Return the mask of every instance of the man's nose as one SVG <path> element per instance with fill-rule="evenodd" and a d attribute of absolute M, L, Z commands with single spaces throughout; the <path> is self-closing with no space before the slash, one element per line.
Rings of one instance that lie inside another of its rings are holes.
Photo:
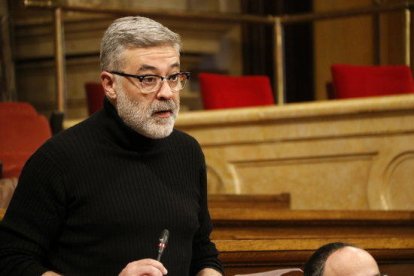
<path fill-rule="evenodd" d="M 166 80 L 163 80 L 161 83 L 161 85 L 159 91 L 157 93 L 157 98 L 160 99 L 162 98 L 167 99 L 171 99 L 173 96 L 173 92 L 168 83 Z"/>

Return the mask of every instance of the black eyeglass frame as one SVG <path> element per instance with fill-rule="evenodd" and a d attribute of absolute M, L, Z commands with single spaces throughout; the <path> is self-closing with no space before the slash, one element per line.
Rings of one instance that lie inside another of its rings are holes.
<path fill-rule="evenodd" d="M 118 71 L 109 71 L 109 73 L 125 77 L 131 77 L 137 79 L 141 82 L 147 77 L 156 77 L 160 79 L 161 79 L 161 81 L 167 80 L 167 83 L 172 78 L 180 75 L 184 75 L 186 76 L 186 80 L 185 81 L 189 80 L 191 76 L 191 73 L 189 72 L 180 72 L 163 77 L 163 76 L 158 75 L 154 74 L 150 74 L 138 75 L 130 74 Z M 174 89 L 170 87 L 171 89 L 175 91 L 179 91 L 181 90 L 185 87 L 185 82 L 182 88 L 182 89 L 178 90 L 174 90 Z M 146 93 L 152 93 L 156 91 L 156 90 L 148 92 L 143 92 Z"/>

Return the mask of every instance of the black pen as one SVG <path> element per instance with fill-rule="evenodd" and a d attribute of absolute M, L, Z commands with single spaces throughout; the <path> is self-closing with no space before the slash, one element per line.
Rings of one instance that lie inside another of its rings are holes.
<path fill-rule="evenodd" d="M 158 252 L 157 261 L 160 261 L 161 259 L 161 257 L 168 242 L 169 234 L 169 233 L 168 229 L 164 229 L 161 234 L 159 240 L 158 248 Z"/>

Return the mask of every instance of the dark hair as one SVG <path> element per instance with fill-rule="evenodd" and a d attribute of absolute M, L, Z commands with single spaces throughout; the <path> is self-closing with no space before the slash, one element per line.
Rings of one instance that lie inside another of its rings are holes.
<path fill-rule="evenodd" d="M 340 242 L 332 242 L 334 243 L 329 243 L 322 246 L 316 250 L 306 262 L 304 268 L 304 276 L 322 276 L 324 271 L 325 264 L 327 259 L 331 254 L 340 249 L 348 246 L 353 247 L 357 247 L 351 244 Z"/>

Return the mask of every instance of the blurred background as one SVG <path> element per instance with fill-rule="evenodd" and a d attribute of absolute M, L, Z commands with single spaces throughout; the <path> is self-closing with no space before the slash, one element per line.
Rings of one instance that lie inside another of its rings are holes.
<path fill-rule="evenodd" d="M 48 116 L 57 107 L 56 82 L 54 12 L 53 8 L 38 8 L 43 5 L 63 5 L 69 7 L 87 7 L 85 11 L 64 10 L 62 14 L 65 81 L 64 111 L 66 119 L 79 119 L 87 117 L 84 83 L 99 81 L 99 43 L 104 31 L 116 15 L 86 12 L 92 10 L 106 9 L 123 10 L 137 15 L 140 11 L 161 22 L 182 35 L 183 43 L 182 63 L 184 69 L 192 72 L 192 81 L 182 96 L 183 111 L 203 110 L 197 77 L 199 72 L 212 72 L 235 75 L 263 74 L 269 76 L 277 99 L 276 74 L 275 33 L 273 24 L 231 20 L 235 18 L 252 15 L 256 18 L 266 18 L 277 15 L 287 19 L 305 14 L 337 12 L 402 4 L 407 1 L 393 0 L 279 0 L 145 0 L 139 1 L 127 0 L 89 1 L 77 0 L 55 1 L 13 1 L 2 0 L 0 5 L 1 25 L 1 100 L 29 101 L 40 112 Z M 284 101 L 287 103 L 330 100 L 327 85 L 332 81 L 330 66 L 335 63 L 362 64 L 407 64 L 407 43 L 406 15 L 403 8 L 380 13 L 365 13 L 357 15 L 326 18 L 322 20 L 315 18 L 304 18 L 283 24 L 283 60 L 284 80 Z M 217 20 L 209 20 L 197 15 L 217 16 Z"/>

